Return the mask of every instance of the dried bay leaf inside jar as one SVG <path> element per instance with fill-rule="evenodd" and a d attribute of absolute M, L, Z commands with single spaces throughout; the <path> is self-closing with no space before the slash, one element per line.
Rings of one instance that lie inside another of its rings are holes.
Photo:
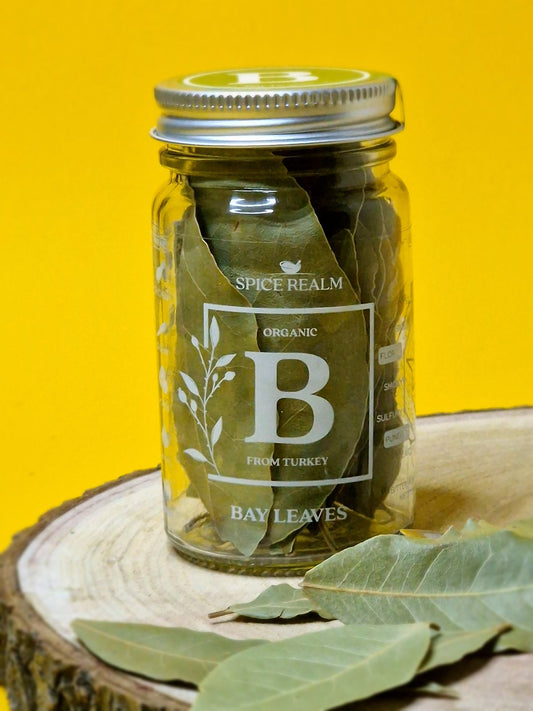
<path fill-rule="evenodd" d="M 305 570 L 334 552 L 375 534 L 395 531 L 410 524 L 413 508 L 412 305 L 407 192 L 388 167 L 396 147 L 391 135 L 403 127 L 394 113 L 399 102 L 394 78 L 351 70 L 289 70 L 220 73 L 164 82 L 155 90 L 163 115 L 153 135 L 166 144 L 160 156 L 176 189 L 163 188 L 168 200 L 155 199 L 154 225 L 168 225 L 165 213 L 171 214 L 173 239 L 162 239 L 156 226 L 154 255 L 156 274 L 162 263 L 176 265 L 156 300 L 160 362 L 168 392 L 161 391 L 163 430 L 173 432 L 163 443 L 166 531 L 181 554 L 201 565 L 254 574 L 292 574 Z M 255 80 L 286 78 L 288 95 L 281 110 L 270 104 L 277 92 L 254 84 Z M 300 103 L 308 84 L 315 83 L 317 106 L 304 106 Z M 161 325 L 167 308 L 176 313 L 171 335 Z M 239 115 L 236 102 L 249 107 L 246 121 Z M 331 112 L 331 124 L 319 117 L 324 110 Z M 219 112 L 210 112 L 214 100 Z"/>

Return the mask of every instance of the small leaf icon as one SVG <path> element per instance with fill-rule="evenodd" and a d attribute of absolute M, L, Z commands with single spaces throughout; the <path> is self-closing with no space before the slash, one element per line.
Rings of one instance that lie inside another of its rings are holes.
<path fill-rule="evenodd" d="M 187 387 L 192 394 L 199 397 L 200 395 L 198 388 L 194 380 L 187 374 L 181 371 L 179 371 Z"/>
<path fill-rule="evenodd" d="M 159 381 L 161 389 L 166 395 L 168 391 L 168 386 L 165 368 L 162 366 L 160 367 L 159 376 Z"/>
<path fill-rule="evenodd" d="M 234 379 L 236 374 L 234 371 L 228 371 L 224 376 L 224 380 L 230 381 Z"/>
<path fill-rule="evenodd" d="M 199 342 L 196 336 L 193 335 L 191 338 L 191 342 L 194 348 L 198 350 L 199 346 Z"/>
<path fill-rule="evenodd" d="M 220 357 L 215 364 L 215 368 L 222 367 L 229 365 L 236 355 L 234 352 L 233 354 L 231 354 L 225 355 Z"/>
<path fill-rule="evenodd" d="M 168 332 L 168 324 L 164 322 L 162 322 L 157 331 L 157 336 L 164 334 Z"/>
<path fill-rule="evenodd" d="M 213 427 L 211 434 L 211 442 L 213 448 L 221 436 L 222 430 L 222 417 L 220 417 Z"/>
<path fill-rule="evenodd" d="M 191 408 L 194 413 L 196 413 L 198 408 L 197 402 L 193 400 L 191 400 Z"/>
<path fill-rule="evenodd" d="M 186 394 L 181 387 L 178 390 L 178 398 L 182 403 L 186 404 L 188 400 Z"/>
<path fill-rule="evenodd" d="M 165 426 L 163 426 L 161 436 L 162 442 L 164 447 L 168 447 L 170 442 L 169 436 L 166 430 Z"/>
<path fill-rule="evenodd" d="M 211 321 L 209 333 L 211 345 L 215 349 L 219 341 L 220 333 L 218 322 L 214 316 Z"/>
<path fill-rule="evenodd" d="M 207 458 L 199 451 L 193 448 L 189 448 L 189 449 L 184 450 L 184 453 L 191 457 L 193 460 L 201 462 L 208 462 Z"/>

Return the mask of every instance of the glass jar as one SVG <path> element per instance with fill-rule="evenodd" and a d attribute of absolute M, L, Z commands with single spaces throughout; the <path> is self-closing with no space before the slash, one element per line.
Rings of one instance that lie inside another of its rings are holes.
<path fill-rule="evenodd" d="M 180 554 L 201 565 L 236 572 L 270 575 L 299 574 L 339 550 L 379 533 L 392 533 L 411 525 L 414 505 L 413 454 L 414 441 L 412 283 L 407 189 L 389 167 L 397 147 L 392 135 L 404 128 L 398 84 L 391 76 L 352 70 L 294 68 L 213 73 L 170 80 L 155 87 L 162 116 L 152 135 L 164 143 L 160 159 L 171 175 L 155 199 L 153 214 L 155 281 L 162 431 L 162 462 L 166 531 Z"/>

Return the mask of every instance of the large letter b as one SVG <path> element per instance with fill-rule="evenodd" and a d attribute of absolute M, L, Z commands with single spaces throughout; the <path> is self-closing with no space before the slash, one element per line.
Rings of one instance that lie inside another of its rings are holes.
<path fill-rule="evenodd" d="M 315 394 L 325 386 L 329 379 L 329 368 L 327 362 L 321 357 L 306 353 L 289 353 L 245 352 L 245 356 L 253 360 L 255 364 L 255 433 L 244 440 L 248 442 L 302 444 L 308 444 L 318 441 L 329 433 L 334 423 L 334 411 L 328 400 Z M 280 437 L 277 430 L 278 420 L 277 403 L 282 399 L 293 399 L 303 401 L 311 407 L 313 414 L 313 425 L 307 434 L 293 437 Z M 277 384 L 278 364 L 285 360 L 300 360 L 306 365 L 309 373 L 307 385 L 299 391 L 280 391 Z"/>

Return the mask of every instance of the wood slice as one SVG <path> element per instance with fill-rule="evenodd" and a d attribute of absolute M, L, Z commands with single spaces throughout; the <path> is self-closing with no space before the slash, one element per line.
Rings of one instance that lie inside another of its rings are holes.
<path fill-rule="evenodd" d="M 75 617 L 180 626 L 218 632 L 232 638 L 258 637 L 280 639 L 333 623 L 312 622 L 276 624 L 208 621 L 207 613 L 254 597 L 275 579 L 237 576 L 201 569 L 181 559 L 167 542 L 163 531 L 161 482 L 158 470 L 130 474 L 47 513 L 36 526 L 19 534 L 0 560 L 0 644 L 1 674 L 13 708 L 18 711 L 68 709 L 79 711 L 157 710 L 178 711 L 188 708 L 196 693 L 190 688 L 152 683 L 105 666 L 78 645 L 69 627 Z M 533 410 L 524 409 L 431 417 L 418 420 L 418 498 L 415 527 L 442 530 L 451 524 L 460 525 L 469 517 L 484 518 L 496 524 L 533 516 Z M 531 655 L 503 655 L 489 659 L 474 657 L 451 669 L 436 671 L 431 678 L 452 683 L 461 696 L 460 701 L 387 695 L 349 708 L 390 711 L 397 709 L 424 711 L 529 709 Z"/>

